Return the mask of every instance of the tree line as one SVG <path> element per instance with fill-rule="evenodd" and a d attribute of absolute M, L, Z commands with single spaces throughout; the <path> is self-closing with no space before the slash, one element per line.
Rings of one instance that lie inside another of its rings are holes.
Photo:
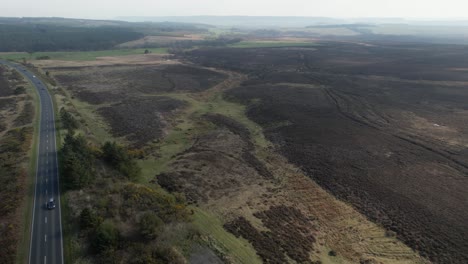
<path fill-rule="evenodd" d="M 101 27 L 74 27 L 60 26 L 41 24 L 0 24 L 0 52 L 15 52 L 60 51 L 80 51 L 109 49 L 118 44 L 137 39 L 143 37 L 143 33 L 138 32 L 131 28 L 103 26 Z"/>
<path fill-rule="evenodd" d="M 97 149 L 91 147 L 84 136 L 80 135 L 75 135 L 75 130 L 79 128 L 79 124 L 75 117 L 63 108 L 61 108 L 60 113 L 62 128 L 68 131 L 65 137 L 61 152 L 62 174 L 65 180 L 66 189 L 80 189 L 89 186 L 95 179 L 94 165 L 97 159 L 102 160 L 121 175 L 130 180 L 136 181 L 141 174 L 141 170 L 133 156 L 127 149 L 113 142 L 106 142 Z"/>

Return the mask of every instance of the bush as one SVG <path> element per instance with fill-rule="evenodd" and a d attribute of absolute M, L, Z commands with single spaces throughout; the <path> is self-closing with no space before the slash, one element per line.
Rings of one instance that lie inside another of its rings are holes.
<path fill-rule="evenodd" d="M 153 239 L 157 237 L 160 233 L 164 224 L 162 220 L 153 212 L 148 212 L 144 213 L 139 222 L 139 227 L 141 235 L 148 239 Z"/>
<path fill-rule="evenodd" d="M 112 223 L 108 222 L 103 222 L 97 229 L 92 244 L 93 247 L 96 251 L 98 253 L 106 252 L 107 251 L 116 249 L 118 245 L 120 235 L 118 230 Z"/>
<path fill-rule="evenodd" d="M 175 248 L 173 247 L 169 247 L 171 248 L 156 248 L 155 252 L 154 253 L 158 258 L 164 261 L 164 263 L 179 264 L 186 264 L 187 262 L 183 255 Z"/>
<path fill-rule="evenodd" d="M 36 60 L 48 60 L 51 58 L 48 56 L 38 56 L 37 55 Z"/>
<path fill-rule="evenodd" d="M 63 108 L 61 108 L 60 111 L 60 115 L 61 121 L 63 128 L 68 130 L 70 132 L 68 133 L 74 134 L 71 132 L 79 127 L 79 124 L 75 118 L 67 111 Z"/>
<path fill-rule="evenodd" d="M 117 170 L 130 180 L 136 180 L 140 176 L 141 172 L 140 168 L 136 162 L 127 151 L 127 150 L 113 142 L 106 142 L 102 147 L 103 158 L 106 162 Z"/>
<path fill-rule="evenodd" d="M 97 215 L 95 212 L 88 208 L 86 208 L 82 210 L 80 214 L 80 227 L 85 230 L 95 228 L 100 224 L 101 220 Z"/>
<path fill-rule="evenodd" d="M 14 93 L 15 95 L 24 94 L 26 91 L 25 87 L 21 86 L 19 86 L 15 88 Z"/>

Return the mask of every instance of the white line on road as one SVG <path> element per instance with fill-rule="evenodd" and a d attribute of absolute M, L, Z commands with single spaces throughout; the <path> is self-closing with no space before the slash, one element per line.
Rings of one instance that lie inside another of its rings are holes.
<path fill-rule="evenodd" d="M 47 188 L 45 191 L 45 192 L 47 196 Z"/>
<path fill-rule="evenodd" d="M 46 256 L 44 256 L 44 264 L 46 264 Z"/>
<path fill-rule="evenodd" d="M 45 217 L 45 223 L 47 223 L 47 217 Z"/>
<path fill-rule="evenodd" d="M 45 242 L 47 242 L 47 236 L 46 234 L 44 238 Z"/>

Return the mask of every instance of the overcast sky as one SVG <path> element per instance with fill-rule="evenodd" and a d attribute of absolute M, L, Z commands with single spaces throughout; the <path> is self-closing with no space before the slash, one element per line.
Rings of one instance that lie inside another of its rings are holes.
<path fill-rule="evenodd" d="M 156 0 L 18 0 L 1 0 L 0 9 L 0 16 L 35 17 L 41 16 L 46 17 L 54 16 L 58 17 L 110 19 L 120 16 L 179 16 L 202 15 L 240 15 L 263 16 L 321 16 L 346 18 L 361 17 L 391 17 L 414 18 L 468 18 L 468 0 L 234 0 L 230 1 L 222 0 L 168 0 L 164 1 Z"/>

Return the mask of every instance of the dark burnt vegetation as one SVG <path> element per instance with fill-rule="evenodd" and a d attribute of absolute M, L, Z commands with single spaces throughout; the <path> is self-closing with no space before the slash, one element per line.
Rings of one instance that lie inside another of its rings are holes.
<path fill-rule="evenodd" d="M 389 44 L 381 43 L 374 45 L 364 45 L 352 43 L 322 42 L 321 45 L 310 48 L 269 48 L 231 49 L 227 48 L 219 49 L 201 49 L 192 51 L 186 54 L 191 59 L 205 66 L 221 67 L 253 74 L 252 77 L 261 78 L 266 74 L 273 73 L 279 73 L 285 78 L 290 74 L 298 76 L 305 76 L 315 73 L 329 73 L 338 74 L 391 76 L 411 80 L 434 80 L 467 81 L 468 77 L 459 70 L 465 68 L 468 55 L 467 47 L 456 45 L 405 44 Z"/>
<path fill-rule="evenodd" d="M 88 101 L 86 95 L 90 96 L 90 93 L 100 93 L 104 92 L 112 94 L 120 94 L 122 99 L 131 94 L 135 94 L 139 93 L 148 94 L 154 94 L 166 92 L 199 92 L 210 88 L 225 79 L 225 75 L 206 69 L 183 65 L 152 66 L 128 66 L 88 67 L 80 68 L 80 72 L 69 73 L 66 68 L 58 68 L 54 76 L 62 85 L 66 85 L 72 91 L 78 95 L 80 91 L 84 92 L 82 100 Z M 73 67 L 68 70 L 73 70 Z"/>
<path fill-rule="evenodd" d="M 248 240 L 256 250 L 258 254 L 265 263 L 283 263 L 287 262 L 287 257 L 299 263 L 313 263 L 310 258 L 310 255 L 313 250 L 313 246 L 315 239 L 313 232 L 313 220 L 306 217 L 298 210 L 292 207 L 282 205 L 272 207 L 268 210 L 255 213 L 255 217 L 259 218 L 268 231 L 259 231 L 247 220 L 242 216 L 224 225 L 225 229 L 232 233 L 238 237 L 240 236 Z"/>
<path fill-rule="evenodd" d="M 264 163 L 258 159 L 254 152 L 255 151 L 249 131 L 243 124 L 229 117 L 219 114 L 207 114 L 202 117 L 207 120 L 216 125 L 217 128 L 197 137 L 194 143 L 191 147 L 177 155 L 171 165 L 171 171 L 159 174 L 155 177 L 160 186 L 171 192 L 179 192 L 184 193 L 188 201 L 195 204 L 207 202 L 214 199 L 219 199 L 244 187 L 255 184 L 260 180 L 272 180 L 273 176 Z"/>
<path fill-rule="evenodd" d="M 14 263 L 16 256 L 17 247 L 21 230 L 20 227 L 20 219 L 17 213 L 19 205 L 21 205 L 26 193 L 26 184 L 27 170 L 22 166 L 27 160 L 27 153 L 29 149 L 33 132 L 31 127 L 24 127 L 8 131 L 0 140 L 0 184 L 2 184 L 2 188 L 0 192 L 0 199 L 1 203 L 0 208 L 1 221 L 0 228 L 0 254 L 4 263 Z"/>
<path fill-rule="evenodd" d="M 224 116 L 220 114 L 206 114 L 204 117 L 211 122 L 219 127 L 223 127 L 227 129 L 231 132 L 241 137 L 245 141 L 246 145 L 241 155 L 242 159 L 253 168 L 262 176 L 267 179 L 273 179 L 273 176 L 264 163 L 259 160 L 254 154 L 255 148 L 252 142 L 252 139 L 249 130 L 242 124 L 234 119 Z"/>
<path fill-rule="evenodd" d="M 466 179 L 468 157 L 463 148 L 468 130 L 465 113 L 468 94 L 460 81 L 466 81 L 467 51 L 463 46 L 396 44 L 364 45 L 341 43 L 325 43 L 313 48 L 229 49 L 216 49 L 196 50 L 186 54 L 193 60 L 204 65 L 246 72 L 251 77 L 243 85 L 225 93 L 225 99 L 249 105 L 247 115 L 262 126 L 266 135 L 289 160 L 299 166 L 313 179 L 340 199 L 350 202 L 372 220 L 381 224 L 422 255 L 437 263 L 462 263 L 468 260 L 467 219 Z"/>
<path fill-rule="evenodd" d="M 158 140 L 164 135 L 164 131 L 169 128 L 170 124 L 167 120 L 178 110 L 188 105 L 183 101 L 165 96 L 160 96 L 161 93 L 172 92 L 200 92 L 212 87 L 225 79 L 225 75 L 207 69 L 181 65 L 171 65 L 169 66 L 123 66 L 101 67 L 97 68 L 89 67 L 82 68 L 79 72 L 70 72 L 70 69 L 56 69 L 54 76 L 60 84 L 65 86 L 76 98 L 94 105 L 106 104 L 105 106 L 99 107 L 97 111 L 110 125 L 112 134 L 117 137 L 123 137 L 132 142 L 134 147 L 141 147 L 154 140 Z"/>
<path fill-rule="evenodd" d="M 14 121 L 13 125 L 16 127 L 24 126 L 29 125 L 32 123 L 34 116 L 34 107 L 32 103 L 33 102 L 28 101 L 26 102 L 25 102 L 24 106 L 20 113 L 16 118 Z"/>
<path fill-rule="evenodd" d="M 32 121 L 34 114 L 34 110 L 29 96 L 25 94 L 26 91 L 24 87 L 25 83 L 21 75 L 16 70 L 12 70 L 6 67 L 0 66 L 0 183 L 2 187 L 0 191 L 0 254 L 3 263 L 14 263 L 16 258 L 18 246 L 22 232 L 23 208 L 24 200 L 27 195 L 27 184 L 29 157 L 33 132 Z"/>
<path fill-rule="evenodd" d="M 135 147 L 140 147 L 153 140 L 163 137 L 163 130 L 166 126 L 165 116 L 182 107 L 185 106 L 185 102 L 167 97 L 159 96 L 150 98 L 130 99 L 113 105 L 108 107 L 99 108 L 99 113 L 110 123 L 112 134 L 118 137 L 125 137 L 132 142 Z"/>

